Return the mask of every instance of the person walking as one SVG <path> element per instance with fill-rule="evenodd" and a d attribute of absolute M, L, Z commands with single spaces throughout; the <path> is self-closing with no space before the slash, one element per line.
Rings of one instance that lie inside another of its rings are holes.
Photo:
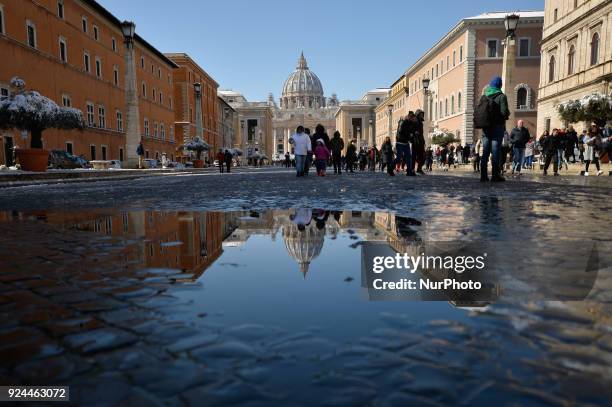
<path fill-rule="evenodd" d="M 142 139 L 137 147 L 137 148 L 136 152 L 138 157 L 138 169 L 143 169 L 144 167 L 144 155 L 145 153 L 143 144 Z"/>
<path fill-rule="evenodd" d="M 222 149 L 220 149 L 216 156 L 217 162 L 217 164 L 219 168 L 220 173 L 222 173 L 224 172 L 225 160 L 225 154 Z"/>
<path fill-rule="evenodd" d="M 510 138 L 513 150 L 513 159 L 512 174 L 518 173 L 519 177 L 520 176 L 523 163 L 525 155 L 526 145 L 530 138 L 530 134 L 528 129 L 524 125 L 524 120 L 518 120 L 517 125 L 511 132 Z"/>
<path fill-rule="evenodd" d="M 383 169 L 386 168 L 388 175 L 393 176 L 395 175 L 394 171 L 393 156 L 393 148 L 390 137 L 386 137 L 385 141 L 381 147 L 381 158 Z"/>
<path fill-rule="evenodd" d="M 480 161 L 483 147 L 482 144 L 482 137 L 477 140 L 477 141 L 474 147 L 473 168 L 474 172 L 476 173 L 480 173 Z"/>
<path fill-rule="evenodd" d="M 555 136 L 548 133 L 546 130 L 541 137 L 539 141 L 544 157 L 544 167 L 543 174 L 544 176 L 548 175 L 548 169 L 552 161 L 553 163 L 554 176 L 558 176 L 558 162 L 557 158 L 558 150 L 558 145 L 559 139 Z"/>
<path fill-rule="evenodd" d="M 566 134 L 566 148 L 565 155 L 568 161 L 571 156 L 572 162 L 574 165 L 576 162 L 575 151 L 578 147 L 578 136 L 575 130 L 572 125 L 570 125 Z"/>
<path fill-rule="evenodd" d="M 558 153 L 557 155 L 558 163 L 558 167 L 560 171 L 565 163 L 566 170 L 568 170 L 568 162 L 565 156 L 567 141 L 566 135 L 563 130 L 557 129 L 553 129 L 553 136 L 557 137 L 558 141 L 557 142 Z"/>
<path fill-rule="evenodd" d="M 351 140 L 349 146 L 347 147 L 346 158 L 345 156 L 346 164 L 346 171 L 352 173 L 354 173 L 354 168 L 355 162 L 357 158 L 357 152 L 356 147 L 354 143 L 354 140 Z"/>
<path fill-rule="evenodd" d="M 296 164 L 296 173 L 297 177 L 304 176 L 306 159 L 309 153 L 312 154 L 312 150 L 311 139 L 305 132 L 304 126 L 298 126 L 294 135 L 292 135 L 289 141 L 294 147 Z"/>
<path fill-rule="evenodd" d="M 431 146 L 428 146 L 425 152 L 425 158 L 424 162 L 425 170 L 429 172 L 433 171 L 432 170 L 433 160 L 433 150 Z"/>
<path fill-rule="evenodd" d="M 316 170 L 318 176 L 325 176 L 327 162 L 331 156 L 331 154 L 329 150 L 325 144 L 324 138 L 318 138 L 316 141 L 316 146 L 314 150 L 315 164 Z"/>
<path fill-rule="evenodd" d="M 334 174 L 342 174 L 342 153 L 344 149 L 344 142 L 341 136 L 339 131 L 335 131 L 332 138 L 330 142 L 331 146 L 332 157 L 334 172 Z"/>
<path fill-rule="evenodd" d="M 284 164 L 286 168 L 290 168 L 291 164 L 290 154 L 287 152 L 284 157 L 285 157 Z"/>
<path fill-rule="evenodd" d="M 233 159 L 233 154 L 227 149 L 226 149 L 223 155 L 222 161 L 221 159 L 220 162 L 224 162 L 226 167 L 226 172 L 229 173 L 231 172 L 231 168 Z M 223 170 L 221 167 L 221 172 L 223 172 Z"/>
<path fill-rule="evenodd" d="M 414 176 L 416 175 L 412 169 L 412 157 L 410 144 L 414 139 L 414 134 L 416 130 L 416 123 L 414 114 L 411 110 L 408 115 L 400 124 L 396 138 L 396 164 L 406 164 L 406 176 Z"/>
<path fill-rule="evenodd" d="M 426 174 L 423 171 L 423 167 L 425 160 L 425 141 L 423 124 L 424 120 L 424 112 L 418 108 L 415 113 L 413 120 L 414 120 L 414 135 L 412 143 L 412 167 L 411 171 L 415 173 L 415 166 L 416 168 L 416 173 L 422 175 Z"/>
<path fill-rule="evenodd" d="M 523 166 L 524 169 L 533 169 L 533 163 L 535 144 L 535 139 L 531 136 L 529 140 L 526 144 L 525 147 L 525 158 Z"/>
<path fill-rule="evenodd" d="M 483 109 L 481 107 L 484 103 L 484 111 L 486 112 L 486 118 L 479 123 L 475 123 L 476 128 L 482 128 L 483 132 L 482 142 L 483 144 L 483 153 L 481 157 L 480 172 L 481 170 L 481 182 L 489 181 L 487 170 L 490 154 L 492 157 L 492 182 L 503 182 L 505 180 L 501 174 L 500 156 L 505 130 L 505 123 L 510 114 L 506 95 L 501 91 L 502 83 L 502 78 L 496 75 L 491 81 L 477 107 L 478 113 L 482 113 Z M 478 119 L 482 119 L 484 115 L 480 114 Z"/>
<path fill-rule="evenodd" d="M 321 124 L 317 124 L 315 128 L 315 133 L 312 135 L 311 140 L 312 144 L 313 142 L 313 146 L 316 146 L 316 142 L 318 139 L 322 139 L 324 143 L 324 144 L 328 149 L 329 151 L 330 147 L 330 139 L 328 135 L 325 130 L 324 126 Z"/>
<path fill-rule="evenodd" d="M 602 145 L 602 138 L 599 131 L 598 127 L 595 125 L 591 125 L 587 134 L 585 141 L 585 151 L 584 155 L 585 165 L 585 171 L 583 175 L 588 176 L 589 167 L 592 162 L 595 165 L 597 170 L 597 176 L 603 175 L 603 171 L 601 171 L 600 166 L 599 158 Z"/>

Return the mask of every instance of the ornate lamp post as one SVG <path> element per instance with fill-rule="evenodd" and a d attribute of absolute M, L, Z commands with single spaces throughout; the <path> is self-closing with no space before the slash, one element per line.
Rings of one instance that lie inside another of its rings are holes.
<path fill-rule="evenodd" d="M 424 114 L 424 118 L 423 129 L 425 142 L 426 146 L 430 146 L 430 140 L 429 136 L 431 119 L 429 109 L 429 101 L 430 93 L 428 89 L 430 84 L 430 79 L 426 77 L 422 78 L 422 83 L 424 98 L 424 106 L 423 110 Z"/>
<path fill-rule="evenodd" d="M 201 83 L 197 82 L 194 85 L 195 99 L 196 121 L 195 125 L 196 131 L 195 138 L 197 138 L 204 141 L 203 133 L 202 110 L 201 93 L 202 87 Z"/>
<path fill-rule="evenodd" d="M 125 79 L 126 128 L 126 150 L 127 166 L 130 168 L 138 168 L 138 161 L 137 148 L 141 139 L 139 111 L 139 105 L 136 81 L 136 72 L 134 42 L 135 32 L 135 24 L 130 21 L 124 21 L 121 25 L 122 32 L 124 37 L 125 51 L 124 56 L 126 68 Z"/>
<path fill-rule="evenodd" d="M 515 33 L 519 23 L 520 16 L 516 14 L 510 14 L 505 17 L 504 24 L 506 31 L 506 37 L 504 41 L 504 50 L 502 74 L 503 89 L 502 89 L 508 100 L 508 105 L 510 112 L 509 121 L 512 127 L 514 125 L 515 100 L 513 86 L 513 78 L 512 74 L 515 67 L 516 49 L 516 44 Z"/>
<path fill-rule="evenodd" d="M 393 119 L 392 117 L 394 105 L 390 104 L 387 106 L 388 110 L 388 138 L 389 136 L 392 142 L 394 142 L 395 141 L 392 136 Z"/>

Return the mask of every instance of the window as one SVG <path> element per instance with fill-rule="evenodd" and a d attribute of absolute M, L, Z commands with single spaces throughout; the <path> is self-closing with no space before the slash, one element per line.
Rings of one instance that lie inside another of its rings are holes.
<path fill-rule="evenodd" d="M 145 153 L 145 158 L 149 158 L 150 152 L 149 154 L 149 150 L 146 150 Z"/>
<path fill-rule="evenodd" d="M 556 7 L 553 11 L 553 20 L 555 23 L 558 19 L 558 10 Z"/>
<path fill-rule="evenodd" d="M 86 51 L 84 54 L 84 68 L 85 72 L 89 73 L 90 71 L 90 57 L 88 53 Z"/>
<path fill-rule="evenodd" d="M 153 75 L 154 71 L 154 66 L 155 65 L 151 64 L 151 72 Z"/>
<path fill-rule="evenodd" d="M 457 102 L 457 110 L 460 112 L 462 109 L 462 93 L 460 92 L 458 93 Z"/>
<path fill-rule="evenodd" d="M 67 95 L 62 95 L 62 103 L 64 107 L 71 107 L 71 100 L 69 96 Z"/>
<path fill-rule="evenodd" d="M 115 86 L 118 86 L 119 84 L 119 70 L 118 66 L 115 65 L 113 71 L 113 81 Z"/>
<path fill-rule="evenodd" d="M 463 58 L 463 46 L 460 46 L 459 53 L 459 62 L 462 62 Z"/>
<path fill-rule="evenodd" d="M 548 82 L 550 83 L 554 81 L 555 77 L 555 64 L 556 60 L 554 55 L 550 57 L 548 67 Z"/>
<path fill-rule="evenodd" d="M 58 0 L 57 5 L 57 14 L 60 19 L 64 19 L 64 0 Z"/>
<path fill-rule="evenodd" d="M 87 33 L 88 31 L 88 24 L 87 17 L 83 16 L 82 19 L 82 29 L 84 33 Z"/>
<path fill-rule="evenodd" d="M 91 160 L 96 160 L 96 146 L 94 145 L 90 145 L 90 154 Z"/>
<path fill-rule="evenodd" d="M 591 57 L 590 62 L 591 66 L 595 65 L 598 63 L 599 57 L 599 35 L 597 32 L 593 34 L 591 44 Z"/>
<path fill-rule="evenodd" d="M 161 68 L 158 68 L 158 77 L 160 80 L 162 75 Z"/>
<path fill-rule="evenodd" d="M 551 129 L 551 119 L 549 118 L 545 118 L 545 129 L 546 131 L 550 131 Z"/>
<path fill-rule="evenodd" d="M 28 20 L 26 23 L 27 33 L 27 37 L 28 45 L 33 48 L 36 48 L 36 30 L 35 26 L 32 22 Z"/>
<path fill-rule="evenodd" d="M 145 136 L 148 137 L 149 137 L 149 122 L 147 118 L 144 118 L 144 128 Z"/>
<path fill-rule="evenodd" d="M 496 39 L 488 39 L 487 42 L 487 57 L 491 58 L 495 58 L 498 57 L 498 40 Z"/>
<path fill-rule="evenodd" d="M 568 59 L 567 74 L 571 76 L 574 72 L 575 62 L 575 46 L 571 45 L 569 49 L 568 55 Z"/>
<path fill-rule="evenodd" d="M 117 127 L 117 131 L 122 132 L 123 130 L 123 125 L 122 112 L 118 110 L 116 112 L 116 119 Z"/>
<path fill-rule="evenodd" d="M 573 7 L 575 10 L 578 6 L 578 0 L 574 0 L 573 3 Z"/>
<path fill-rule="evenodd" d="M 0 5 L 0 34 L 4 34 L 5 33 L 4 24 L 4 11 L 2 5 Z"/>
<path fill-rule="evenodd" d="M 162 104 L 163 104 L 163 94 L 160 90 L 159 95 L 159 103 Z"/>
<path fill-rule="evenodd" d="M 101 149 L 102 156 L 102 160 L 107 160 L 107 148 L 106 146 L 102 146 Z"/>
<path fill-rule="evenodd" d="M 70 154 L 74 154 L 73 145 L 73 143 L 71 142 L 66 142 L 66 151 Z"/>
<path fill-rule="evenodd" d="M 156 122 L 154 122 L 153 129 L 154 133 L 153 131 L 153 136 L 154 138 L 158 138 L 158 123 Z"/>
<path fill-rule="evenodd" d="M 113 52 L 116 52 L 117 50 L 116 39 L 113 37 L 111 40 L 111 45 Z"/>
<path fill-rule="evenodd" d="M 144 69 L 145 63 L 144 56 L 141 56 L 141 68 Z"/>
<path fill-rule="evenodd" d="M 66 40 L 62 37 L 60 37 L 59 40 L 59 56 L 61 61 L 65 63 L 67 62 L 67 51 Z"/>
<path fill-rule="evenodd" d="M 144 81 L 142 84 L 142 97 L 145 98 L 147 97 L 147 93 L 146 84 Z"/>
<path fill-rule="evenodd" d="M 156 90 L 154 87 L 152 90 L 152 96 L 154 102 L 156 99 Z"/>
<path fill-rule="evenodd" d="M 444 115 L 447 116 L 448 116 L 449 112 L 448 98 L 446 98 L 445 101 L 445 106 Z"/>
<path fill-rule="evenodd" d="M 452 58 L 453 63 L 453 67 L 456 66 L 456 52 L 454 49 L 453 54 L 453 60 Z"/>
<path fill-rule="evenodd" d="M 124 161 L 124 152 L 123 148 L 120 148 L 119 151 L 119 159 L 120 161 Z"/>
<path fill-rule="evenodd" d="M 96 57 L 95 63 L 96 67 L 96 76 L 101 79 L 102 75 L 101 61 L 99 57 Z"/>
<path fill-rule="evenodd" d="M 9 97 L 9 89 L 2 87 L 0 87 L 0 100 L 4 99 L 8 97 Z"/>
<path fill-rule="evenodd" d="M 520 57 L 526 57 L 530 56 L 530 38 L 520 38 L 519 40 L 518 55 Z"/>
<path fill-rule="evenodd" d="M 173 105 L 172 100 L 170 97 L 169 102 L 169 107 L 172 109 L 173 106 L 171 105 Z"/>
<path fill-rule="evenodd" d="M 170 130 L 170 141 L 173 142 L 174 140 L 174 129 L 171 125 Z"/>
<path fill-rule="evenodd" d="M 446 60 L 446 62 L 447 72 L 450 68 L 450 56 L 447 55 Z"/>
<path fill-rule="evenodd" d="M 436 72 L 435 76 L 438 77 L 439 75 L 439 66 L 440 65 L 436 64 Z"/>
<path fill-rule="evenodd" d="M 106 128 L 105 117 L 105 110 L 104 106 L 99 106 L 98 109 L 99 127 L 103 129 Z"/>
<path fill-rule="evenodd" d="M 517 99 L 516 105 L 517 103 L 517 109 L 526 109 L 528 108 L 527 101 L 527 89 L 524 87 L 522 87 L 518 89 L 517 94 Z"/>
<path fill-rule="evenodd" d="M 86 112 L 87 110 L 87 122 L 90 127 L 94 125 L 94 108 L 93 104 L 88 102 L 87 105 Z"/>
<path fill-rule="evenodd" d="M 455 112 L 455 97 L 453 94 L 451 97 L 451 114 L 454 114 Z"/>
<path fill-rule="evenodd" d="M 164 123 L 160 123 L 160 129 L 161 139 L 164 140 L 165 140 L 165 127 Z"/>
<path fill-rule="evenodd" d="M 94 38 L 97 42 L 99 39 L 99 30 L 97 26 L 95 25 L 93 25 L 93 28 Z"/>

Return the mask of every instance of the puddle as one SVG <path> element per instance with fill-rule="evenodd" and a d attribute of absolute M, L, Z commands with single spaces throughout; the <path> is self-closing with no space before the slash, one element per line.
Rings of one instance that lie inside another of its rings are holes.
<path fill-rule="evenodd" d="M 19 383 L 46 384 L 58 381 L 71 384 L 79 401 L 88 402 L 87 389 L 104 379 L 124 384 L 128 390 L 144 389 L 159 399 L 194 401 L 206 397 L 212 404 L 249 401 L 255 404 L 350 404 L 417 405 L 429 403 L 489 405 L 497 400 L 522 405 L 545 405 L 572 402 L 602 404 L 612 396 L 611 279 L 609 270 L 601 270 L 588 300 L 578 302 L 502 301 L 481 306 L 461 306 L 455 301 L 367 301 L 362 286 L 362 258 L 366 245 L 381 244 L 393 253 L 405 251 L 407 242 L 468 240 L 497 235 L 516 238 L 499 213 L 485 210 L 479 218 L 458 204 L 446 219 L 398 216 L 393 213 L 312 209 L 226 212 L 97 211 L 83 212 L 0 212 L 0 336 L 3 340 L 0 355 L 13 355 L 3 363 L 0 375 L 19 378 Z M 535 253 L 555 238 L 539 229 L 537 240 L 523 239 L 525 253 Z M 530 222 L 549 222 L 553 219 L 543 211 Z M 516 246 L 508 245 L 504 257 L 517 256 Z M 481 201 L 482 208 L 501 205 L 498 201 Z M 33 372 L 31 367 L 57 366 Z"/>

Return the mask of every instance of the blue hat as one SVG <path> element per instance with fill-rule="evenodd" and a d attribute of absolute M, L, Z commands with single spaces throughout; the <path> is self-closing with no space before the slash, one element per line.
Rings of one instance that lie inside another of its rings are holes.
<path fill-rule="evenodd" d="M 489 85 L 492 87 L 496 88 L 501 89 L 502 85 L 502 81 L 501 77 L 497 76 L 491 80 Z"/>

